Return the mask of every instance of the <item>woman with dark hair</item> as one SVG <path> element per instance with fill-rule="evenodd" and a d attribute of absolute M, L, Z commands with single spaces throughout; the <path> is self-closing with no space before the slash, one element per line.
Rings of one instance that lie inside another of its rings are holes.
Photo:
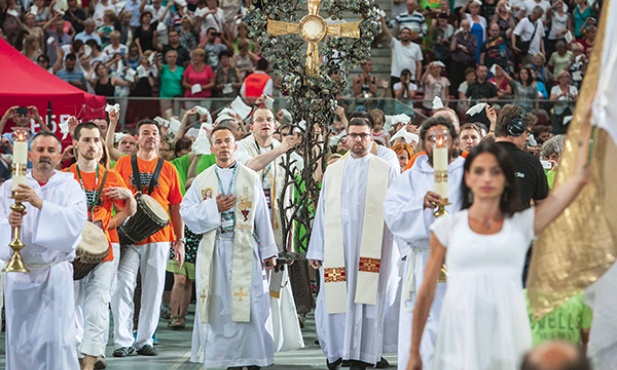
<path fill-rule="evenodd" d="M 134 35 L 135 41 L 140 48 L 142 53 L 148 50 L 154 50 L 154 46 L 156 43 L 154 40 L 158 37 L 158 33 L 156 30 L 158 25 L 158 21 L 151 22 L 153 16 L 150 11 L 145 11 L 141 14 L 140 21 L 140 26 L 135 29 L 135 33 Z"/>
<path fill-rule="evenodd" d="M 461 185 L 463 203 L 462 211 L 439 218 L 430 228 L 430 254 L 425 270 L 424 280 L 418 295 L 413 315 L 411 357 L 407 366 L 408 370 L 422 369 L 419 347 L 423 331 L 433 299 L 441 267 L 445 262 L 448 267 L 448 288 L 443 301 L 435 354 L 433 358 L 433 369 L 464 370 L 470 369 L 517 370 L 523 355 L 533 345 L 521 280 L 526 253 L 531 241 L 567 207 L 586 183 L 589 175 L 587 166 L 588 140 L 581 146 L 574 175 L 560 187 L 555 189 L 541 205 L 523 210 L 525 206 L 519 199 L 513 166 L 506 150 L 492 142 L 483 142 L 474 149 L 465 161 L 463 181 Z"/>
<path fill-rule="evenodd" d="M 86 79 L 94 88 L 96 95 L 110 97 L 114 97 L 115 93 L 115 87 L 118 86 L 129 87 L 131 83 L 122 79 L 111 77 L 109 75 L 107 67 L 102 62 L 96 62 L 88 73 Z"/>
<path fill-rule="evenodd" d="M 539 97 L 536 84 L 530 68 L 525 67 L 521 68 L 516 80 L 506 73 L 501 66 L 496 65 L 496 69 L 501 71 L 512 88 L 513 96 L 513 104 L 518 105 L 527 113 L 538 110 L 538 101 Z"/>

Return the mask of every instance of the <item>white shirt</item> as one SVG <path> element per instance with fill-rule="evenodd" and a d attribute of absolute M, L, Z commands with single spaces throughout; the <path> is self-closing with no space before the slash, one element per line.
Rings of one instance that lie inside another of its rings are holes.
<path fill-rule="evenodd" d="M 392 53 L 391 76 L 399 78 L 403 69 L 410 69 L 413 81 L 420 77 L 416 75 L 416 62 L 423 60 L 422 52 L 419 46 L 411 41 L 406 47 L 398 39 L 392 38 L 390 45 Z"/>
<path fill-rule="evenodd" d="M 534 33 L 534 25 L 531 21 L 529 17 L 525 17 L 518 23 L 513 33 L 517 36 L 521 36 L 521 40 L 525 42 L 530 41 L 533 34 L 534 38 L 530 45 L 528 53 L 530 55 L 534 55 L 540 52 L 540 42 L 543 37 L 544 33 L 544 27 L 540 18 L 536 21 L 537 27 L 535 34 Z"/>

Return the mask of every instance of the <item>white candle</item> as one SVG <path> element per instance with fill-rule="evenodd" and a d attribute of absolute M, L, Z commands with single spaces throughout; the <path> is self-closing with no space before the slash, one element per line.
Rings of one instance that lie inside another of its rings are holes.
<path fill-rule="evenodd" d="M 445 199 L 448 198 L 448 184 L 447 179 L 448 157 L 448 148 L 444 146 L 445 147 L 439 147 L 435 146 L 433 152 L 433 164 L 435 175 L 435 192 Z"/>
<path fill-rule="evenodd" d="M 16 190 L 19 184 L 26 184 L 25 170 L 27 166 L 28 141 L 15 141 L 13 147 L 13 164 L 21 170 L 13 173 L 12 178 L 12 190 Z"/>

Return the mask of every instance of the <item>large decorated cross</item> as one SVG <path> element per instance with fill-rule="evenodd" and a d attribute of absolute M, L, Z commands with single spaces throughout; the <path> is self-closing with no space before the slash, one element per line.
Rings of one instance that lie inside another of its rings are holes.
<path fill-rule="evenodd" d="M 330 76 L 340 73 L 345 77 L 350 70 L 370 57 L 370 49 L 373 38 L 380 31 L 379 10 L 373 7 L 373 0 L 307 0 L 287 0 L 283 1 L 261 0 L 261 7 L 252 7 L 247 17 L 250 37 L 256 37 L 261 47 L 262 55 L 271 63 L 273 71 L 281 77 L 281 91 L 286 98 L 287 108 L 294 118 L 290 128 L 302 136 L 302 142 L 296 150 L 303 160 L 303 166 L 299 166 L 288 152 L 285 167 L 287 178 L 286 191 L 294 191 L 295 204 L 288 206 L 279 201 L 283 233 L 288 241 L 292 240 L 296 251 L 303 253 L 308 245 L 317 198 L 320 188 L 320 177 L 315 175 L 324 167 L 330 130 L 335 114 L 337 92 L 345 89 L 347 84 L 344 78 L 338 82 Z M 343 13 L 355 13 L 361 20 L 353 22 L 343 22 Z M 281 250 L 281 258 L 298 257 Z M 308 14 L 297 20 L 297 15 L 305 12 L 308 5 Z M 317 130 L 324 133 L 323 137 L 316 134 Z"/>
<path fill-rule="evenodd" d="M 328 35 L 343 37 L 360 38 L 360 22 L 344 23 L 340 23 L 333 25 L 328 25 L 325 19 L 319 15 L 321 0 L 308 0 L 308 14 L 302 18 L 298 24 L 269 19 L 267 23 L 267 32 L 272 35 L 277 36 L 295 34 L 299 34 L 307 44 L 306 71 L 309 76 L 315 76 L 317 72 L 317 68 L 319 61 L 319 50 L 318 43 L 322 41 Z"/>

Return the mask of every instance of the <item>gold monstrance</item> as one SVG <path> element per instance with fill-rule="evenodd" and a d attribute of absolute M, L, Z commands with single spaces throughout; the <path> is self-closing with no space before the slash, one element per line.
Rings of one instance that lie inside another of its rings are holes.
<path fill-rule="evenodd" d="M 278 36 L 295 34 L 299 34 L 308 45 L 306 60 L 306 71 L 309 76 L 314 76 L 317 71 L 317 66 L 319 62 L 319 57 L 318 44 L 328 35 L 353 38 L 360 38 L 359 21 L 332 25 L 327 25 L 326 21 L 319 15 L 319 12 L 321 0 L 308 0 L 308 14 L 302 18 L 298 24 L 273 20 L 268 20 L 267 25 L 267 32 L 274 36 Z"/>

